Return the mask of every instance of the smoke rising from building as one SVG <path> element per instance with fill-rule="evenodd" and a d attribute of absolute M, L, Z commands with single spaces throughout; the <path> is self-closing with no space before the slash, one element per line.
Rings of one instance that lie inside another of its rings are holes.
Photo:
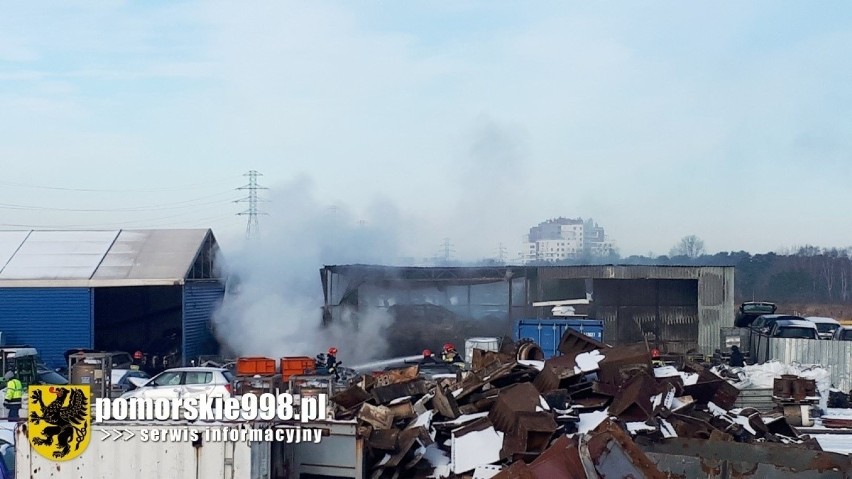
<path fill-rule="evenodd" d="M 387 349 L 382 330 L 390 324 L 392 318 L 381 309 L 362 309 L 357 316 L 347 314 L 327 328 L 321 326 L 323 295 L 319 272 L 323 264 L 364 263 L 392 264 L 398 256 L 399 215 L 392 205 L 377 200 L 363 215 L 356 215 L 345 207 L 331 205 L 314 197 L 311 180 L 301 178 L 281 187 L 272 187 L 265 196 L 271 201 L 260 206 L 270 215 L 261 217 L 260 239 L 246 243 L 241 251 L 227 253 L 223 266 L 230 279 L 225 301 L 212 320 L 217 338 L 229 352 L 241 356 L 262 356 L 275 357 L 301 355 L 315 356 L 333 346 L 339 349 L 339 359 L 350 364 L 381 357 Z"/>

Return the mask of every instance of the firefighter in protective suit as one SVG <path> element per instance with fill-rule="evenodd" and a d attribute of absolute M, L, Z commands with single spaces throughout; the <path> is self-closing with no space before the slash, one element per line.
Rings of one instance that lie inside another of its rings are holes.
<path fill-rule="evenodd" d="M 334 375 L 336 381 L 340 379 L 338 368 L 340 363 L 337 361 L 336 356 L 338 351 L 336 347 L 330 347 L 326 356 L 326 366 L 329 374 Z"/>
<path fill-rule="evenodd" d="M 660 367 L 665 366 L 665 362 L 661 359 L 661 352 L 655 348 L 650 351 L 652 362 L 652 366 L 656 368 L 656 367 Z"/>
<path fill-rule="evenodd" d="M 442 356 L 442 361 L 447 364 L 455 364 L 464 362 L 461 356 L 456 351 L 455 346 L 451 343 L 447 343 L 443 345 Z"/>

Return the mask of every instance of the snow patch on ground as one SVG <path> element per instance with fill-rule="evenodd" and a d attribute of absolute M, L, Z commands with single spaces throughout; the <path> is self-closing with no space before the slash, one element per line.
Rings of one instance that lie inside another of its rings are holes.
<path fill-rule="evenodd" d="M 540 371 L 544 369 L 544 361 L 532 360 L 519 360 L 518 362 L 519 364 L 534 367 Z"/>
<path fill-rule="evenodd" d="M 596 411 L 579 415 L 579 421 L 577 424 L 577 433 L 586 433 L 594 429 L 605 420 L 609 417 L 608 408 L 601 411 Z"/>

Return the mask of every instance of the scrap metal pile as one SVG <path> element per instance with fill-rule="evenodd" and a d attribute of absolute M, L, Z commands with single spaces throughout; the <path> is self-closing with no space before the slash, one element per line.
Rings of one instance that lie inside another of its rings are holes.
<path fill-rule="evenodd" d="M 645 345 L 610 347 L 569 329 L 561 339 L 560 356 L 544 361 L 519 361 L 511 354 L 475 350 L 471 372 L 426 381 L 415 366 L 362 377 L 360 382 L 333 397 L 337 420 L 356 419 L 366 443 L 372 478 L 437 477 L 496 478 L 562 478 L 765 477 L 794 477 L 805 472 L 814 477 L 843 477 L 851 470 L 848 456 L 823 452 L 816 441 L 798 433 L 782 415 L 762 415 L 753 409 L 731 410 L 740 390 L 701 365 L 692 363 L 654 367 Z"/>

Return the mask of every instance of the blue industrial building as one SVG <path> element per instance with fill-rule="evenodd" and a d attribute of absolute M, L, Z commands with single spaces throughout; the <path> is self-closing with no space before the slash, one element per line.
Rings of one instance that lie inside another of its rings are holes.
<path fill-rule="evenodd" d="M 0 231 L 0 340 L 7 345 L 28 345 L 36 348 L 50 368 L 64 365 L 64 352 L 78 347 L 106 351 L 143 351 L 147 354 L 173 357 L 183 364 L 200 355 L 217 353 L 218 346 L 212 334 L 211 317 L 224 295 L 224 282 L 214 264 L 219 248 L 210 229 L 177 229 L 171 230 L 51 231 Z"/>

